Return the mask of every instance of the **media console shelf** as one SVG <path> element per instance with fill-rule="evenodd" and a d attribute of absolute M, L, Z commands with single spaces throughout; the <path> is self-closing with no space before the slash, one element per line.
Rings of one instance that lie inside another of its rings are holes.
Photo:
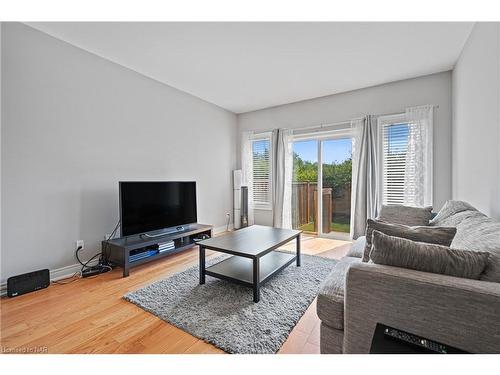
<path fill-rule="evenodd" d="M 104 255 L 112 265 L 123 267 L 123 277 L 128 276 L 131 268 L 196 246 L 194 239 L 204 234 L 212 238 L 213 226 L 200 224 L 184 225 L 184 230 L 182 230 L 162 236 L 153 238 L 142 235 L 138 235 L 115 239 L 107 241 L 102 241 L 102 250 Z M 169 244 L 168 249 L 163 249 L 160 253 L 160 247 L 165 244 Z"/>

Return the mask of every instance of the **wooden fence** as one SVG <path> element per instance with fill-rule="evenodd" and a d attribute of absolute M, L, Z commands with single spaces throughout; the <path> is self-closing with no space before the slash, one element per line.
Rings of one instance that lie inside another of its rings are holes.
<path fill-rule="evenodd" d="M 318 231 L 317 225 L 318 221 L 317 210 L 317 182 L 292 182 L 292 222 L 293 228 L 299 228 L 309 223 L 313 223 L 312 229 L 313 233 Z M 322 233 L 330 233 L 334 212 L 338 215 L 350 215 L 350 186 L 348 186 L 339 197 L 333 197 L 333 188 L 323 188 L 322 194 L 323 203 L 322 222 L 323 224 Z"/>
<path fill-rule="evenodd" d="M 313 232 L 318 232 L 317 223 L 318 223 L 317 210 L 317 183 L 313 182 L 292 182 L 292 222 L 293 228 L 298 228 L 304 225 L 313 222 Z M 328 233 L 331 227 L 332 213 L 332 188 L 323 188 L 323 232 Z"/>

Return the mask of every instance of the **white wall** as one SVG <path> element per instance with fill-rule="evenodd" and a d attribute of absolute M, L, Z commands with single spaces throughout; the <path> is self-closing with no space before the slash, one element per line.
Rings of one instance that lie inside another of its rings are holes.
<path fill-rule="evenodd" d="M 474 27 L 453 72 L 452 90 L 453 94 L 453 129 L 452 136 L 453 164 L 452 195 L 454 199 L 464 200 L 469 202 L 477 208 L 490 216 L 500 219 L 500 92 L 500 32 L 498 23 L 477 23 Z"/>
<path fill-rule="evenodd" d="M 451 198 L 451 71 L 435 74 L 329 96 L 242 114 L 238 116 L 238 131 L 240 135 L 243 130 L 252 130 L 261 131 L 280 127 L 287 128 L 294 128 L 311 126 L 323 123 L 333 123 L 359 117 L 368 114 L 382 114 L 398 112 L 404 112 L 405 107 L 428 104 L 440 105 L 435 112 L 434 151 L 434 208 L 439 209 L 447 199 Z M 269 210 L 255 213 L 255 219 L 257 223 L 267 225 L 272 222 L 272 214 Z"/>
<path fill-rule="evenodd" d="M 2 33 L 2 101 L 3 117 L 1 146 L 2 178 L 2 281 L 9 276 L 42 268 L 57 268 L 75 264 L 74 249 L 77 238 L 85 241 L 85 259 L 100 250 L 100 243 L 105 233 L 110 233 L 118 220 L 118 180 L 197 180 L 199 222 L 224 226 L 227 212 L 232 212 L 231 173 L 235 166 L 236 115 L 213 105 L 18 23 L 4 23 Z"/>
<path fill-rule="evenodd" d="M 1 139 L 3 118 L 2 105 L 2 75 L 3 77 L 2 62 L 2 32 L 3 22 L 0 22 L 0 154 L 1 156 L 2 144 Z M 2 208 L 2 164 L 0 159 L 0 268 L 1 270 L 2 258 L 1 244 L 2 242 L 2 214 L 1 216 Z M 0 283 L 1 281 L 1 274 L 0 276 Z"/>

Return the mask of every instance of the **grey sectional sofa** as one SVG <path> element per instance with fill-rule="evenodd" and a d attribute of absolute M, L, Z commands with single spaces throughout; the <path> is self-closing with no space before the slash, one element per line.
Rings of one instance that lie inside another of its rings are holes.
<path fill-rule="evenodd" d="M 474 353 L 500 353 L 500 223 L 486 216 L 465 202 L 449 201 L 429 225 L 453 226 L 458 229 L 450 247 L 460 249 L 490 252 L 490 262 L 480 281 L 429 273 L 394 267 L 360 262 L 366 239 L 362 236 L 355 241 L 348 255 L 339 261 L 321 287 L 317 302 L 317 313 L 321 321 L 321 353 L 369 353 L 376 323 L 381 323 Z"/>

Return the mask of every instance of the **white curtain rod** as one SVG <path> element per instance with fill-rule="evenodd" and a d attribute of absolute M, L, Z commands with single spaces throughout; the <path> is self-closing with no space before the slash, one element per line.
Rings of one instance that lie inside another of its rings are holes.
<path fill-rule="evenodd" d="M 296 131 L 308 130 L 317 129 L 321 129 L 338 126 L 341 125 L 350 123 L 353 120 L 361 119 L 362 117 L 358 118 L 356 118 L 351 120 L 335 122 L 336 123 L 327 123 L 303 127 L 291 129 L 295 132 Z"/>
<path fill-rule="evenodd" d="M 378 117 L 382 116 L 387 116 L 398 115 L 405 114 L 405 111 L 400 111 L 398 112 L 391 113 L 377 114 L 373 115 Z M 431 106 L 435 109 L 438 109 L 439 107 L 439 105 L 429 105 Z"/>
<path fill-rule="evenodd" d="M 353 120 L 361 119 L 362 117 L 358 118 L 356 118 L 351 120 L 343 121 L 332 123 L 328 123 L 315 125 L 311 125 L 306 127 L 295 128 L 291 129 L 295 134 L 295 132 L 308 131 L 314 131 L 314 129 L 316 129 L 321 130 L 326 128 L 333 127 L 345 124 L 348 124 Z M 263 131 L 253 132 L 253 134 L 260 134 L 269 133 L 273 131 L 271 130 L 267 130 Z"/>
<path fill-rule="evenodd" d="M 349 120 L 341 121 L 333 123 L 328 123 L 306 126 L 307 127 L 293 128 L 292 131 L 294 132 L 298 131 L 298 132 L 317 129 L 321 130 L 325 128 L 333 127 L 341 125 L 350 123 L 351 121 L 363 119 L 367 115 L 355 118 Z M 387 116 L 400 115 L 405 113 L 405 111 L 399 111 L 399 112 L 379 114 L 373 115 L 378 117 L 383 116 Z M 253 132 L 253 134 L 260 134 L 272 132 L 272 130 L 264 130 L 266 131 Z M 434 109 L 438 109 L 440 105 L 431 105 Z"/>

